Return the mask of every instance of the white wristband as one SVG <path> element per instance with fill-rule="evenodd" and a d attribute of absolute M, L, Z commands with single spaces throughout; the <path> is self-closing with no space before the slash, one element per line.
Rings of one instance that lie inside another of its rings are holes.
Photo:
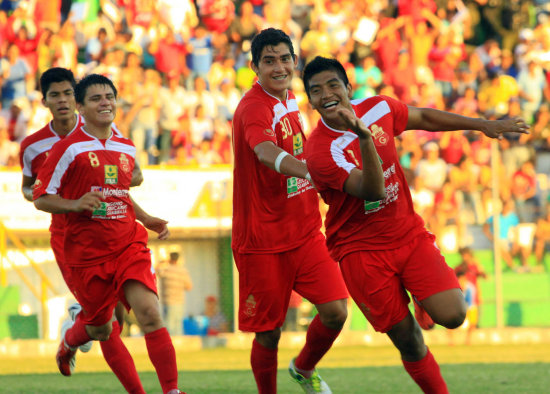
<path fill-rule="evenodd" d="M 309 172 L 305 175 L 305 179 L 313 186 L 313 182 L 310 174 Z"/>
<path fill-rule="evenodd" d="M 275 172 L 276 170 L 279 174 L 281 172 L 280 169 L 280 167 L 281 163 L 285 156 L 289 155 L 289 153 L 285 151 L 281 151 L 277 157 L 274 164 Z"/>

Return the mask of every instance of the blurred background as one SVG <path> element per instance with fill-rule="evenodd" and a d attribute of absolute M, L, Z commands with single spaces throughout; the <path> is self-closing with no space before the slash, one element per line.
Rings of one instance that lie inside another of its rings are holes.
<path fill-rule="evenodd" d="M 119 90 L 116 124 L 123 134 L 133 140 L 146 181 L 131 193 L 146 211 L 168 220 L 173 235 L 167 242 L 149 238 L 155 267 L 159 269 L 177 252 L 176 265 L 186 268 L 193 285 L 185 293 L 182 327 L 185 334 L 208 337 L 235 331 L 236 279 L 230 246 L 232 179 L 231 119 L 238 102 L 256 79 L 249 67 L 251 37 L 268 26 L 283 29 L 291 37 L 300 62 L 293 84 L 307 136 L 319 119 L 309 106 L 299 74 L 305 63 L 317 55 L 336 57 L 345 65 L 357 98 L 381 94 L 397 98 L 408 104 L 492 119 L 522 116 L 532 128 L 530 134 L 491 141 L 478 132 L 466 130 L 452 133 L 406 132 L 396 140 L 401 164 L 407 175 L 416 208 L 438 240 L 439 246 L 460 279 L 472 310 L 463 330 L 515 327 L 550 328 L 550 220 L 549 197 L 550 148 L 550 1 L 544 0 L 270 0 L 71 0 L 0 0 L 0 340 L 28 338 L 56 339 L 72 298 L 61 277 L 49 246 L 49 215 L 36 210 L 21 195 L 20 142 L 51 120 L 37 85 L 40 74 L 53 65 L 72 69 L 78 79 L 91 72 L 110 77 Z M 293 296 L 285 329 L 300 332 L 315 313 L 307 302 Z M 346 330 L 350 332 L 373 331 L 354 304 Z M 125 327 L 126 335 L 141 335 L 130 314 Z M 209 344 L 224 344 L 213 338 Z"/>

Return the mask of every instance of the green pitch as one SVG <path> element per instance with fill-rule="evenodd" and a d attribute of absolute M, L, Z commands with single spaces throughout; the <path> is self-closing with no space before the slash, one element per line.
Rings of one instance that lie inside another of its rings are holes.
<path fill-rule="evenodd" d="M 534 344 L 530 345 L 476 346 L 431 346 L 431 350 L 440 363 L 442 372 L 452 393 L 537 393 L 548 392 L 548 371 L 550 367 L 550 344 Z M 319 370 L 336 394 L 373 393 L 421 393 L 401 366 L 397 351 L 389 346 L 334 347 L 321 363 Z M 0 393 L 123 393 L 122 387 L 99 356 L 78 354 L 75 374 L 69 378 L 61 376 L 57 371 L 53 355 L 49 358 L 37 357 L 0 359 Z M 199 351 L 181 352 L 177 354 L 180 371 L 180 387 L 190 394 L 227 393 L 256 393 L 252 374 L 249 369 L 249 350 L 209 349 Z M 301 393 L 300 388 L 291 381 L 285 368 L 296 353 L 296 349 L 280 349 L 278 385 L 279 393 Z M 149 393 L 160 393 L 160 387 L 146 354 L 134 357 L 145 390 Z"/>

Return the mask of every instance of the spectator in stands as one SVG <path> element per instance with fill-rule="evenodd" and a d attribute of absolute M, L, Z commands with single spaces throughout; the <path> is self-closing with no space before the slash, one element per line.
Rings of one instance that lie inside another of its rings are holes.
<path fill-rule="evenodd" d="M 424 144 L 424 158 L 420 160 L 416 169 L 416 176 L 424 179 L 424 186 L 433 192 L 437 192 L 440 191 L 447 177 L 447 172 L 448 170 L 447 165 L 444 160 L 440 158 L 440 153 L 438 144 L 432 141 Z"/>
<path fill-rule="evenodd" d="M 523 116 L 528 123 L 533 123 L 535 114 L 538 110 L 543 100 L 545 91 L 547 88 L 547 82 L 542 68 L 532 57 L 528 62 L 527 68 L 520 71 L 517 78 L 519 90 L 519 96 L 521 100 L 521 107 L 523 112 Z"/>
<path fill-rule="evenodd" d="M 498 235 L 496 241 L 501 253 L 503 259 L 510 270 L 515 270 L 519 272 L 524 272 L 528 270 L 526 257 L 524 251 L 525 250 L 520 250 L 517 240 L 516 231 L 519 224 L 519 219 L 515 211 L 515 205 L 513 200 L 511 198 L 504 200 L 502 210 L 499 214 L 500 226 L 500 230 Z M 483 226 L 483 232 L 491 242 L 494 242 L 494 215 L 489 217 Z M 516 269 L 513 257 L 521 251 L 522 264 L 519 268 Z"/>
<path fill-rule="evenodd" d="M 535 255 L 537 262 L 538 266 L 544 269 L 545 267 L 544 259 L 547 247 L 550 243 L 550 204 L 546 210 L 546 216 L 540 217 L 537 221 L 537 225 L 535 235 Z"/>
<path fill-rule="evenodd" d="M 163 318 L 166 323 L 167 329 L 172 336 L 177 335 L 183 335 L 183 319 L 185 315 L 185 293 L 193 288 L 193 282 L 183 260 L 181 264 L 179 262 L 180 258 L 180 254 L 176 252 L 171 252 L 170 257 L 168 261 L 160 264 L 156 271 L 159 280 L 160 298 L 163 308 L 164 313 Z"/>
<path fill-rule="evenodd" d="M 188 41 L 188 57 L 190 60 L 190 66 L 191 72 L 190 77 L 193 79 L 198 76 L 206 80 L 213 61 L 213 55 L 212 34 L 207 30 L 203 24 L 199 24 L 194 31 L 194 36 Z"/>
<path fill-rule="evenodd" d="M 10 140 L 6 120 L 0 116 L 0 166 L 12 167 L 18 164 L 19 144 L 16 142 Z"/>
<path fill-rule="evenodd" d="M 32 78 L 31 69 L 22 56 L 20 56 L 20 49 L 14 44 L 9 44 L 6 51 L 6 57 L 0 60 L 0 72 L 2 84 L 1 88 L 2 108 L 6 109 L 10 108 L 13 100 L 27 95 L 27 82 Z"/>

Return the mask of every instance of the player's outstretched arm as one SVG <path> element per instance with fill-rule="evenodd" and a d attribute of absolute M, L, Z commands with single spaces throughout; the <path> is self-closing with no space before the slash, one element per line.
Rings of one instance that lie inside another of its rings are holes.
<path fill-rule="evenodd" d="M 130 196 L 133 206 L 137 221 L 138 220 L 148 229 L 157 233 L 158 234 L 157 238 L 161 240 L 169 239 L 170 232 L 167 226 L 168 221 L 155 217 L 150 215 L 142 209 L 140 205 Z"/>
<path fill-rule="evenodd" d="M 33 202 L 33 185 L 35 181 L 35 179 L 36 178 L 23 175 L 22 182 L 22 193 L 25 199 L 30 202 Z"/>
<path fill-rule="evenodd" d="M 377 201 L 385 198 L 385 183 L 382 168 L 372 138 L 372 134 L 366 125 L 352 112 L 348 109 L 343 108 L 338 110 L 338 114 L 345 123 L 348 128 L 358 135 L 360 144 L 362 163 L 362 169 L 354 168 L 347 179 L 344 184 L 344 191 L 353 196 L 368 201 Z"/>
<path fill-rule="evenodd" d="M 432 131 L 472 130 L 479 130 L 489 137 L 494 138 L 502 138 L 502 134 L 507 132 L 518 133 L 529 133 L 529 128 L 523 119 L 519 118 L 514 118 L 502 120 L 487 120 L 479 118 L 471 118 L 448 112 L 429 108 L 420 108 L 409 106 L 409 112 L 406 130 L 412 129 Z"/>
<path fill-rule="evenodd" d="M 100 192 L 88 192 L 78 199 L 74 200 L 66 199 L 54 194 L 46 194 L 41 196 L 34 200 L 34 204 L 37 209 L 47 212 L 55 214 L 88 211 L 93 211 L 101 207 L 101 203 L 103 199 L 103 194 Z"/>
<path fill-rule="evenodd" d="M 255 146 L 254 151 L 259 161 L 271 169 L 288 176 L 293 176 L 306 179 L 312 183 L 309 174 L 306 164 L 300 160 L 299 160 L 270 141 L 265 141 Z"/>

